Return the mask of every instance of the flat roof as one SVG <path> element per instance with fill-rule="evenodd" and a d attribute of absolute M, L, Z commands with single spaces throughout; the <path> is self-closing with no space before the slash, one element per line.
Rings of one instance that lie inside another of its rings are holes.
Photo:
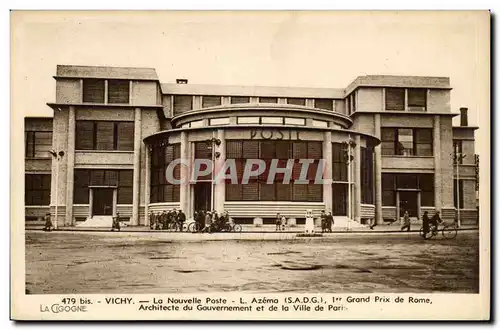
<path fill-rule="evenodd" d="M 158 81 L 158 77 L 155 69 L 151 68 L 121 67 L 99 66 L 88 66 L 66 65 L 57 65 L 57 73 L 55 78 L 78 78 L 119 79 L 149 80 L 154 80 Z"/>

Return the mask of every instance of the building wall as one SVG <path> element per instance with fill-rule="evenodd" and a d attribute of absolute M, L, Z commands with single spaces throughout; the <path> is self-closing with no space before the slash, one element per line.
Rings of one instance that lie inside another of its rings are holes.
<path fill-rule="evenodd" d="M 436 112 L 442 113 L 451 111 L 450 98 L 450 91 L 442 89 L 432 89 L 428 91 L 427 106 L 427 112 L 435 113 Z"/>
<path fill-rule="evenodd" d="M 82 103 L 82 94 L 81 79 L 58 79 L 56 83 L 56 103 L 67 103 L 69 104 L 74 103 Z"/>
<path fill-rule="evenodd" d="M 161 100 L 158 100 L 158 86 L 157 82 L 151 81 L 133 81 L 131 91 L 131 99 L 130 101 L 132 105 L 154 105 L 161 104 Z"/>
<path fill-rule="evenodd" d="M 383 103 L 384 105 L 383 96 L 383 88 L 359 88 L 357 91 L 357 98 L 356 111 L 383 111 Z"/>

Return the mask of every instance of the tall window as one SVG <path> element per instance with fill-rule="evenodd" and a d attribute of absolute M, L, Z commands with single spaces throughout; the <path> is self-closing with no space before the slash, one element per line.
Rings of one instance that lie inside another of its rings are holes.
<path fill-rule="evenodd" d="M 382 128 L 381 134 L 382 142 L 382 154 L 385 155 L 414 156 L 433 156 L 433 142 L 432 129 L 428 128 Z"/>
<path fill-rule="evenodd" d="M 113 150 L 132 151 L 134 147 L 134 122 L 128 122 L 96 121 L 82 121 L 78 120 L 76 123 L 76 150 Z"/>
<path fill-rule="evenodd" d="M 367 148 L 361 147 L 361 202 L 367 204 L 373 204 L 373 173 L 374 169 L 373 162 L 373 152 L 372 148 Z"/>
<path fill-rule="evenodd" d="M 114 170 L 94 169 L 90 170 L 86 169 L 75 169 L 74 174 L 74 204 L 89 204 L 89 187 L 94 186 L 117 187 L 117 204 L 132 204 L 133 196 L 132 192 L 133 170 Z"/>
<path fill-rule="evenodd" d="M 457 180 L 458 182 L 458 187 L 459 195 L 458 197 L 459 201 L 460 209 L 463 209 L 464 207 L 464 192 L 463 185 L 464 181 L 463 180 L 459 180 L 455 179 L 453 181 L 454 205 L 454 207 L 457 208 Z"/>
<path fill-rule="evenodd" d="M 25 174 L 25 205 L 50 205 L 51 174 Z"/>
<path fill-rule="evenodd" d="M 386 110 L 404 111 L 405 109 L 405 89 L 403 88 L 386 88 L 385 91 L 385 100 Z"/>
<path fill-rule="evenodd" d="M 333 104 L 332 99 L 317 98 L 316 100 L 315 98 L 315 108 L 327 110 L 333 110 Z"/>
<path fill-rule="evenodd" d="M 221 97 L 219 96 L 202 96 L 202 106 L 203 108 L 217 106 L 221 105 Z"/>
<path fill-rule="evenodd" d="M 347 159 L 345 158 L 345 154 L 346 150 L 344 145 L 340 143 L 332 143 L 332 181 L 333 179 L 332 188 L 332 215 L 347 215 L 348 184 L 347 182 L 348 178 L 348 168 Z"/>
<path fill-rule="evenodd" d="M 83 79 L 83 103 L 105 103 L 105 80 L 101 79 Z"/>
<path fill-rule="evenodd" d="M 230 179 L 226 184 L 226 200 L 231 201 L 250 200 L 259 201 L 322 201 L 322 184 L 314 184 L 319 161 L 322 157 L 322 143 L 310 141 L 267 141 L 227 140 L 226 145 L 226 159 L 235 159 L 239 184 L 231 184 Z M 247 159 L 262 159 L 266 164 L 266 169 L 259 177 L 251 177 L 247 184 L 240 184 Z M 291 175 L 290 183 L 283 183 L 284 173 L 277 173 L 272 183 L 268 184 L 269 167 L 273 159 L 278 159 L 278 168 L 285 168 L 289 159 L 295 160 Z M 310 184 L 294 184 L 295 180 L 299 180 L 302 167 L 298 159 L 312 159 L 315 161 L 309 166 L 306 177 Z"/>
<path fill-rule="evenodd" d="M 83 103 L 98 103 L 102 104 L 106 102 L 110 104 L 130 104 L 130 80 L 125 80 L 113 79 L 107 80 L 107 101 L 106 98 L 106 79 L 83 79 Z"/>
<path fill-rule="evenodd" d="M 130 83 L 128 80 L 108 80 L 108 103 L 113 104 L 129 104 Z"/>
<path fill-rule="evenodd" d="M 287 104 L 298 105 L 305 106 L 305 98 L 287 98 Z"/>
<path fill-rule="evenodd" d="M 26 158 L 50 158 L 49 152 L 52 146 L 52 132 L 42 131 L 27 131 L 25 137 L 25 154 Z"/>
<path fill-rule="evenodd" d="M 406 174 L 384 173 L 382 175 L 382 204 L 385 206 L 396 206 L 396 189 L 409 189 L 420 190 L 421 194 L 421 206 L 434 206 L 434 174 L 423 174 L 419 173 L 413 174 Z"/>
<path fill-rule="evenodd" d="M 458 163 L 462 165 L 463 161 L 462 157 L 456 157 L 463 153 L 463 147 L 462 140 L 453 140 L 453 146 L 454 160 L 454 164 L 456 164 L 458 159 Z"/>
<path fill-rule="evenodd" d="M 231 104 L 235 104 L 248 103 L 250 102 L 250 98 L 245 96 L 232 96 L 231 99 Z"/>
<path fill-rule="evenodd" d="M 427 99 L 427 90 L 425 89 L 411 88 L 409 89 L 408 90 L 408 110 L 411 111 L 425 111 L 426 107 Z"/>
<path fill-rule="evenodd" d="M 173 112 L 174 116 L 175 116 L 184 112 L 189 111 L 193 109 L 193 97 L 190 95 L 174 95 L 173 100 Z"/>
<path fill-rule="evenodd" d="M 180 185 L 168 181 L 166 175 L 166 171 L 169 164 L 174 160 L 180 158 L 180 144 L 174 144 L 170 145 L 158 146 L 153 147 L 151 162 L 151 196 L 150 194 L 151 203 L 164 202 L 180 202 Z M 173 170 L 173 178 L 180 181 L 180 164 L 177 164 Z"/>

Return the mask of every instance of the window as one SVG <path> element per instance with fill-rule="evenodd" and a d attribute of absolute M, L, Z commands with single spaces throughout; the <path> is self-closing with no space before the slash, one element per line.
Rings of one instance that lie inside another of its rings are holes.
<path fill-rule="evenodd" d="M 174 116 L 175 116 L 184 112 L 189 111 L 193 109 L 192 103 L 194 98 L 190 95 L 174 95 L 173 100 L 174 106 L 173 104 L 174 112 Z"/>
<path fill-rule="evenodd" d="M 382 128 L 381 132 L 382 148 L 382 155 L 416 156 L 433 156 L 433 142 L 432 129 L 428 128 L 421 128 L 417 129 L 407 128 Z"/>
<path fill-rule="evenodd" d="M 133 170 L 111 170 L 97 169 L 93 170 L 81 169 L 75 169 L 74 174 L 74 193 L 73 200 L 74 204 L 89 204 L 89 194 L 90 186 L 117 187 L 117 204 L 132 204 L 133 196 L 132 190 L 133 180 Z"/>
<path fill-rule="evenodd" d="M 50 158 L 49 152 L 52 146 L 52 132 L 40 131 L 26 131 L 25 150 L 25 154 L 26 158 Z"/>
<path fill-rule="evenodd" d="M 315 99 L 315 108 L 327 110 L 333 110 L 333 103 L 331 99 Z"/>
<path fill-rule="evenodd" d="M 411 111 L 425 111 L 426 107 L 427 94 L 427 90 L 425 89 L 410 88 L 409 90 L 408 88 L 408 110 Z"/>
<path fill-rule="evenodd" d="M 236 164 L 238 184 L 232 184 L 230 180 L 226 183 L 226 200 L 231 201 L 251 200 L 258 201 L 323 201 L 322 184 L 314 184 L 318 163 L 322 156 L 322 142 L 304 141 L 271 141 L 239 140 L 227 140 L 226 145 L 226 159 L 234 159 Z M 259 177 L 250 177 L 248 184 L 240 184 L 247 159 L 260 159 L 265 161 L 266 169 Z M 273 159 L 278 159 L 278 168 L 285 168 L 289 159 L 295 160 L 291 175 L 290 183 L 283 184 L 284 173 L 277 173 L 273 183 L 268 184 L 269 167 Z M 314 161 L 309 167 L 306 177 L 310 184 L 294 184 L 294 180 L 299 180 L 302 167 L 298 159 L 313 159 Z"/>
<path fill-rule="evenodd" d="M 464 207 L 464 197 L 463 180 L 459 180 L 455 179 L 453 181 L 454 202 L 454 207 L 457 208 L 457 184 L 458 182 L 458 186 L 459 196 L 458 197 L 459 201 L 460 209 L 463 209 Z"/>
<path fill-rule="evenodd" d="M 434 206 L 434 174 L 406 174 L 382 173 L 382 202 L 383 206 L 396 206 L 396 189 L 409 189 L 420 190 L 421 194 L 421 206 Z"/>
<path fill-rule="evenodd" d="M 155 146 L 152 151 L 150 180 L 151 184 L 151 188 L 150 199 L 151 203 L 166 202 L 180 202 L 180 185 L 168 181 L 166 177 L 166 171 L 169 164 L 174 160 L 180 158 L 180 144 L 173 144 L 171 145 Z M 180 164 L 177 164 L 173 170 L 173 179 L 180 180 Z"/>
<path fill-rule="evenodd" d="M 405 109 L 405 89 L 403 88 L 386 88 L 385 91 L 385 98 L 386 110 L 404 111 Z"/>
<path fill-rule="evenodd" d="M 367 148 L 361 147 L 361 202 L 367 204 L 373 204 L 373 172 L 374 168 L 373 163 L 373 151 L 371 148 Z"/>
<path fill-rule="evenodd" d="M 259 103 L 277 103 L 278 101 L 279 100 L 275 97 L 260 97 L 259 99 Z"/>
<path fill-rule="evenodd" d="M 332 188 L 332 215 L 337 216 L 343 216 L 347 215 L 348 195 L 348 183 L 333 183 Z"/>
<path fill-rule="evenodd" d="M 306 101 L 305 100 L 304 98 L 288 98 L 287 100 L 287 104 L 298 105 L 305 106 Z"/>
<path fill-rule="evenodd" d="M 346 153 L 344 145 L 341 143 L 332 143 L 332 177 L 333 181 L 338 181 L 347 182 L 348 176 L 348 166 L 345 157 L 345 153 Z"/>
<path fill-rule="evenodd" d="M 356 111 L 356 91 L 354 91 L 351 95 L 351 104 L 352 110 L 351 108 L 351 113 Z"/>
<path fill-rule="evenodd" d="M 128 122 L 96 121 L 82 121 L 78 120 L 76 123 L 76 150 L 113 150 L 132 151 L 134 147 L 134 122 Z"/>
<path fill-rule="evenodd" d="M 108 80 L 108 103 L 113 104 L 129 104 L 130 83 L 128 80 Z"/>
<path fill-rule="evenodd" d="M 221 97 L 219 96 L 203 96 L 202 99 L 202 106 L 203 108 L 217 106 L 221 105 Z"/>
<path fill-rule="evenodd" d="M 232 97 L 231 98 L 231 104 L 235 104 L 248 103 L 250 102 L 250 98 L 249 97 L 241 96 L 234 96 Z"/>
<path fill-rule="evenodd" d="M 50 205 L 51 174 L 25 174 L 25 205 Z"/>
<path fill-rule="evenodd" d="M 105 103 L 105 80 L 101 79 L 83 79 L 83 103 Z"/>
<path fill-rule="evenodd" d="M 457 164 L 457 160 L 458 158 L 458 163 L 462 165 L 463 161 L 462 157 L 456 157 L 463 154 L 463 145 L 462 140 L 453 140 L 453 144 L 454 162 L 455 166 Z"/>

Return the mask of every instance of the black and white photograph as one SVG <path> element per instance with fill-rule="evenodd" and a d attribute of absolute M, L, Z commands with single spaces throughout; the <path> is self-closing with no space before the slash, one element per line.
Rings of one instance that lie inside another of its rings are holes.
<path fill-rule="evenodd" d="M 23 299 L 59 298 L 35 305 L 35 317 L 67 317 L 85 319 L 94 306 L 114 307 L 107 317 L 122 319 L 119 303 L 152 320 L 172 317 L 158 311 L 175 311 L 175 296 L 188 297 L 196 319 L 215 311 L 258 318 L 259 302 L 273 319 L 299 317 L 293 313 L 325 310 L 320 318 L 341 318 L 364 308 L 405 301 L 405 308 L 447 308 L 432 297 L 483 299 L 489 298 L 490 14 L 486 11 L 379 11 L 11 11 L 11 123 L 12 165 L 12 197 L 19 204 L 11 219 L 12 244 L 18 243 L 11 281 Z M 488 300 L 479 313 L 453 314 L 457 318 L 485 318 Z"/>

